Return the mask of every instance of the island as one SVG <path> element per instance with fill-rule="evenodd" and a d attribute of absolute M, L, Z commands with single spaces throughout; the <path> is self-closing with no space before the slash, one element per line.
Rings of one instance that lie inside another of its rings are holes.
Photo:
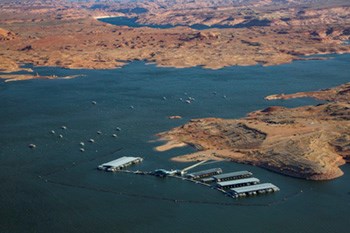
<path fill-rule="evenodd" d="M 350 82 L 338 87 L 312 92 L 305 92 L 287 95 L 273 95 L 266 99 L 310 97 L 326 101 L 315 106 L 305 106 L 294 108 L 289 108 L 273 106 L 268 108 L 250 113 L 243 119 L 222 119 L 216 118 L 194 119 L 184 125 L 159 134 L 160 139 L 168 142 L 164 145 L 158 146 L 156 150 L 163 151 L 178 147 L 191 145 L 196 148 L 198 152 L 173 158 L 173 160 L 183 162 L 204 160 L 209 159 L 220 160 L 224 159 L 239 163 L 250 164 L 271 170 L 289 176 L 313 180 L 330 180 L 344 175 L 340 166 L 350 161 Z"/>

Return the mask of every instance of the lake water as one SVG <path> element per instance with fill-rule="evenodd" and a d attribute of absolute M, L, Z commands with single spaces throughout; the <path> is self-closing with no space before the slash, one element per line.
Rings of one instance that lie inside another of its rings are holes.
<path fill-rule="evenodd" d="M 203 24 L 183 25 L 161 24 L 145 24 L 139 23 L 137 22 L 138 18 L 134 17 L 128 18 L 130 17 L 112 17 L 110 18 L 104 18 L 98 19 L 102 22 L 103 22 L 119 26 L 126 26 L 135 28 L 142 27 L 148 27 L 162 29 L 172 28 L 178 26 L 187 26 L 193 29 L 200 30 L 202 30 L 214 28 L 222 29 L 233 28 L 243 28 L 257 26 L 269 26 L 271 21 L 267 20 L 252 20 L 246 23 L 242 23 L 234 25 L 222 25 L 216 24 L 209 26 Z"/>
<path fill-rule="evenodd" d="M 282 191 L 273 194 L 235 200 L 229 198 L 214 190 L 184 181 L 169 178 L 163 179 L 139 175 L 101 172 L 95 168 L 100 164 L 124 156 L 143 156 L 144 162 L 131 168 L 148 171 L 158 168 L 183 168 L 191 163 L 176 163 L 169 160 L 173 156 L 194 151 L 188 147 L 158 153 L 152 149 L 160 143 L 149 142 L 156 139 L 155 134 L 186 123 L 189 119 L 208 117 L 238 118 L 245 116 L 248 112 L 274 105 L 290 107 L 318 103 L 310 99 L 265 101 L 264 96 L 272 94 L 314 90 L 331 87 L 350 81 L 349 72 L 350 55 L 334 55 L 333 59 L 322 61 L 297 61 L 290 64 L 268 67 L 255 66 L 247 67 L 230 67 L 213 71 L 198 67 L 185 69 L 161 68 L 141 62 L 134 62 L 120 69 L 108 70 L 74 70 L 46 67 L 33 67 L 41 75 L 63 75 L 83 74 L 87 76 L 68 80 L 33 80 L 17 82 L 0 82 L 0 180 L 1 184 L 0 201 L 0 233 L 46 232 L 115 232 L 244 232 L 293 233 L 297 232 L 340 233 L 349 231 L 348 222 L 350 211 L 350 165 L 343 165 L 344 176 L 336 180 L 321 182 L 306 181 L 285 176 L 252 166 L 224 162 L 198 167 L 198 170 L 220 166 L 224 171 L 251 170 L 261 181 L 275 183 Z M 183 103 L 178 99 L 190 96 L 196 99 L 192 104 Z M 182 120 L 168 120 L 168 115 L 182 115 Z M 81 141 L 86 143 L 84 154 L 79 151 Z M 30 142 L 38 145 L 34 151 L 28 148 Z M 93 137 L 97 143 L 90 144 L 86 141 Z M 117 139 L 112 137 L 113 132 L 119 134 Z M 67 125 L 67 130 L 60 129 L 61 125 Z M 49 134 L 51 130 L 56 130 L 56 135 Z M 115 131 L 116 127 L 121 127 L 121 132 Z M 99 129 L 103 135 L 95 134 Z M 98 102 L 94 106 L 91 101 Z"/>

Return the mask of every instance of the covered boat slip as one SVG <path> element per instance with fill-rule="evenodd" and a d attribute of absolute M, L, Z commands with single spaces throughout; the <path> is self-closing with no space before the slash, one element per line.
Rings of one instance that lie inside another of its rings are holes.
<path fill-rule="evenodd" d="M 235 197 L 243 197 L 248 195 L 252 195 L 261 194 L 269 192 L 274 192 L 279 191 L 279 188 L 276 186 L 270 183 L 262 183 L 264 184 L 260 184 L 242 187 L 232 188 L 230 190 L 234 198 Z"/>
<path fill-rule="evenodd" d="M 197 179 L 206 178 L 211 176 L 220 174 L 222 173 L 222 169 L 220 168 L 213 168 L 211 169 L 205 170 L 191 173 L 186 175 L 189 178 L 193 179 Z"/>
<path fill-rule="evenodd" d="M 107 163 L 102 164 L 98 166 L 98 169 L 108 171 L 115 171 L 120 170 L 128 166 L 142 162 L 143 159 L 140 157 L 127 157 L 125 156 L 118 159 L 111 161 Z"/>
<path fill-rule="evenodd" d="M 210 177 L 208 178 L 204 178 L 200 180 L 201 182 L 206 183 L 213 183 L 215 181 L 214 178 Z"/>
<path fill-rule="evenodd" d="M 239 172 L 234 172 L 226 173 L 218 175 L 213 176 L 213 177 L 217 183 L 218 182 L 232 180 L 247 178 L 251 177 L 253 174 L 251 172 L 247 171 L 237 171 Z"/>
<path fill-rule="evenodd" d="M 253 185 L 260 183 L 260 180 L 256 178 L 248 178 L 244 179 L 240 179 L 228 181 L 220 182 L 217 183 L 218 188 L 224 189 L 228 189 L 230 188 L 246 186 Z"/>

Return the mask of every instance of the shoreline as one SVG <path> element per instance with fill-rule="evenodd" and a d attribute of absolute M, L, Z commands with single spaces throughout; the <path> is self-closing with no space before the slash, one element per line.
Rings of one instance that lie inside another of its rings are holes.
<path fill-rule="evenodd" d="M 123 17 L 124 16 L 116 15 L 105 15 L 101 16 L 93 16 L 94 19 L 99 20 L 97 19 L 111 18 L 119 17 Z"/>
<path fill-rule="evenodd" d="M 272 95 L 266 99 L 271 100 L 286 97 L 283 99 L 309 97 L 327 101 L 326 103 L 318 105 L 308 105 L 294 108 L 290 108 L 274 106 L 248 113 L 246 117 L 235 119 L 207 118 L 193 119 L 183 125 L 158 134 L 158 137 L 166 142 L 161 151 L 173 149 L 172 145 L 185 145 L 197 148 L 197 152 L 173 157 L 172 161 L 185 162 L 212 159 L 227 159 L 234 162 L 253 165 L 280 173 L 289 176 L 311 180 L 329 180 L 337 178 L 344 174 L 340 167 L 345 164 L 350 162 L 350 154 L 348 148 L 350 144 L 350 123 L 350 83 L 346 83 L 339 86 L 310 92 L 301 92 L 284 96 Z"/>
<path fill-rule="evenodd" d="M 145 65 L 152 65 L 158 68 L 166 68 L 183 69 L 200 68 L 205 70 L 209 70 L 213 71 L 233 67 L 243 67 L 256 66 L 267 67 L 285 65 L 290 64 L 294 62 L 301 61 L 301 62 L 306 61 L 326 61 L 335 57 L 311 57 L 316 56 L 321 55 L 319 56 L 345 55 L 349 55 L 350 51 L 345 53 L 322 53 L 307 55 L 300 55 L 303 56 L 312 56 L 309 58 L 298 57 L 289 62 L 284 62 L 273 64 L 240 64 L 225 66 L 214 67 L 199 65 L 188 66 L 168 65 L 162 65 L 157 63 L 153 61 L 149 61 L 146 59 L 141 60 Z M 56 66 L 48 65 L 39 65 L 37 66 L 33 63 L 25 63 L 31 65 L 34 67 L 49 67 L 65 69 L 74 70 L 110 70 L 119 69 L 130 64 L 134 62 L 139 62 L 140 60 L 134 59 L 135 60 L 130 60 L 122 64 L 120 62 L 118 65 L 105 68 L 91 66 L 83 67 Z M 41 78 L 31 74 L 12 74 L 20 71 L 33 72 L 32 68 L 22 68 L 20 67 L 14 70 L 4 70 L 0 72 L 0 79 L 11 79 L 2 77 L 1 76 L 6 76 L 15 75 L 20 76 L 29 75 L 34 77 L 28 79 L 34 79 Z M 55 77 L 45 78 L 48 79 L 55 79 Z M 22 81 L 20 79 L 14 81 Z"/>

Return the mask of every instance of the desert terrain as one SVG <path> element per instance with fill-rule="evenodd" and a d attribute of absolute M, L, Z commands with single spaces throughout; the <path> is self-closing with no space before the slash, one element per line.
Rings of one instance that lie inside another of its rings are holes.
<path fill-rule="evenodd" d="M 65 0 L 53 1 L 35 0 L 19 1 L 5 0 L 0 3 L 0 65 L 1 77 L 7 79 L 6 73 L 20 71 L 22 64 L 30 63 L 39 66 L 55 66 L 73 69 L 87 68 L 92 69 L 109 69 L 120 67 L 133 60 L 142 60 L 155 63 L 159 66 L 182 67 L 202 66 L 211 69 L 217 69 L 227 66 L 240 65 L 240 66 L 261 64 L 267 66 L 288 63 L 307 55 L 350 52 L 350 46 L 344 43 L 350 36 L 350 4 L 346 1 L 297 1 L 262 1 L 239 1 L 185 1 L 120 1 L 90 1 L 78 2 Z M 160 29 L 147 27 L 131 28 L 124 26 L 117 26 L 101 22 L 97 18 L 103 16 L 115 16 L 136 17 L 139 23 L 185 25 L 167 29 Z M 233 26 L 238 28 L 213 28 L 199 31 L 186 27 L 193 24 Z M 32 78 L 38 77 L 34 74 Z"/>
<path fill-rule="evenodd" d="M 287 98 L 311 97 L 327 101 L 326 103 L 315 106 L 306 106 L 295 108 L 273 107 L 250 113 L 244 119 L 221 119 L 215 118 L 195 119 L 184 125 L 158 135 L 163 140 L 168 142 L 156 148 L 159 152 L 187 145 L 195 146 L 200 152 L 173 158 L 177 161 L 195 161 L 209 159 L 228 159 L 235 162 L 255 165 L 290 176 L 314 180 L 325 180 L 337 178 L 343 174 L 339 167 L 350 160 L 350 83 L 333 88 L 314 92 L 297 93 L 290 95 L 281 95 Z"/>

